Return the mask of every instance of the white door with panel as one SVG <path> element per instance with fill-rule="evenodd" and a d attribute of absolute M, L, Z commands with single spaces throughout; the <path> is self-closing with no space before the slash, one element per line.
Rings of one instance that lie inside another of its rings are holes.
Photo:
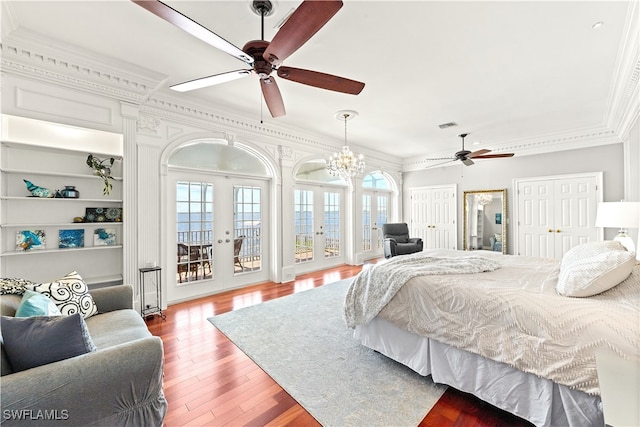
<path fill-rule="evenodd" d="M 305 185 L 299 184 L 294 191 L 295 229 L 295 268 L 296 274 L 318 270 L 338 265 L 344 262 L 344 215 L 343 211 L 344 199 L 344 190 L 340 188 L 335 188 L 323 186 Z"/>
<path fill-rule="evenodd" d="M 602 177 L 600 173 L 585 175 L 576 175 L 524 180 L 516 180 L 516 185 L 517 233 L 516 254 L 521 255 L 561 259 L 565 252 L 576 245 L 597 240 L 599 236 L 598 230 L 595 226 L 595 218 L 598 202 L 602 200 L 601 187 Z"/>
<path fill-rule="evenodd" d="M 456 196 L 457 192 L 455 184 L 446 186 L 439 186 L 415 188 L 410 190 L 411 202 L 410 237 L 422 237 L 424 244 L 424 249 L 437 249 L 441 248 L 452 249 L 457 249 L 457 230 L 456 226 L 457 208 Z"/>
<path fill-rule="evenodd" d="M 172 247 L 177 248 L 167 273 L 177 280 L 169 282 L 169 301 L 183 299 L 190 296 L 217 292 L 267 280 L 269 276 L 268 239 L 269 234 L 268 225 L 268 184 L 264 180 L 235 177 L 231 180 L 218 175 L 190 173 L 182 171 L 171 171 L 169 181 L 170 187 L 169 206 L 173 207 L 173 212 L 169 214 L 169 236 L 174 236 Z"/>

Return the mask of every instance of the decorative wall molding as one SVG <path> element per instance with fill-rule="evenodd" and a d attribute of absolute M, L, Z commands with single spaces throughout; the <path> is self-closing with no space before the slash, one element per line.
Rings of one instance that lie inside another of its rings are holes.
<path fill-rule="evenodd" d="M 257 135 L 279 141 L 285 140 L 289 142 L 299 144 L 307 147 L 312 146 L 327 150 L 334 149 L 335 145 L 316 140 L 307 136 L 296 135 L 284 129 L 279 129 L 267 126 L 225 113 L 217 112 L 208 107 L 196 105 L 192 103 L 180 101 L 158 94 L 145 101 L 141 107 L 142 111 L 170 121 L 182 123 L 203 129 L 216 130 L 222 128 L 233 132 L 238 136 L 254 137 Z"/>
<path fill-rule="evenodd" d="M 147 115 L 142 114 L 138 116 L 137 125 L 137 132 L 146 135 L 155 136 L 159 135 L 160 120 L 154 117 Z"/>
<path fill-rule="evenodd" d="M 79 89 L 84 91 L 120 100 L 139 103 L 145 99 L 163 83 L 167 77 L 158 73 L 140 69 L 136 66 L 109 59 L 110 65 L 101 58 L 95 59 L 91 53 L 74 48 L 74 52 L 54 47 L 41 36 L 18 28 L 0 42 L 1 68 L 4 73 L 24 76 L 57 85 Z"/>
<path fill-rule="evenodd" d="M 75 99 L 66 96 L 49 94 L 35 89 L 16 87 L 15 92 L 15 106 L 21 110 L 47 114 L 74 120 L 81 120 L 87 123 L 92 123 L 109 126 L 113 126 L 113 112 L 108 106 L 91 103 L 83 100 Z"/>
<path fill-rule="evenodd" d="M 170 122 L 180 123 L 207 130 L 234 133 L 236 141 L 246 140 L 258 144 L 273 144 L 280 145 L 284 143 L 306 152 L 313 152 L 325 154 L 335 152 L 342 146 L 342 142 L 336 143 L 318 139 L 299 130 L 292 131 L 288 129 L 263 124 L 229 112 L 223 112 L 217 111 L 208 106 L 201 105 L 162 93 L 155 93 L 140 106 L 142 112 Z M 401 160 L 385 154 L 351 145 L 366 157 L 368 164 L 375 164 L 386 169 L 400 169 Z"/>
<path fill-rule="evenodd" d="M 236 140 L 236 135 L 232 133 L 226 132 L 224 134 L 224 138 L 227 142 L 230 145 L 234 145 L 234 144 Z"/>
<path fill-rule="evenodd" d="M 292 160 L 294 159 L 293 150 L 291 147 L 285 146 L 279 146 L 280 156 L 281 159 L 288 160 Z"/>

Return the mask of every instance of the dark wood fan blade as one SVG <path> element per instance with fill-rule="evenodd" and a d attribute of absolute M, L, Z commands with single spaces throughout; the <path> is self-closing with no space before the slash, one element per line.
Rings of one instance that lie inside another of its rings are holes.
<path fill-rule="evenodd" d="M 282 97 L 278 87 L 274 78 L 272 77 L 268 77 L 266 78 L 260 79 L 260 82 L 264 98 L 272 117 L 276 118 L 277 117 L 284 116 L 286 113 Z"/>
<path fill-rule="evenodd" d="M 323 89 L 356 95 L 361 92 L 365 85 L 364 83 L 341 77 L 324 73 L 302 69 L 283 66 L 277 70 L 278 77 L 299 83 L 316 87 Z"/>
<path fill-rule="evenodd" d="M 130 0 L 150 12 L 190 34 L 195 37 L 241 60 L 251 66 L 254 61 L 253 57 L 247 54 L 237 47 L 185 15 L 165 4 L 159 1 L 153 0 Z"/>
<path fill-rule="evenodd" d="M 238 79 L 251 74 L 253 70 L 247 69 L 249 70 L 238 70 L 229 72 L 196 79 L 170 86 L 170 89 L 180 92 L 184 92 L 211 86 L 219 84 Z"/>
<path fill-rule="evenodd" d="M 474 156 L 475 159 L 483 159 L 492 158 L 500 158 L 513 157 L 514 155 L 514 153 L 504 153 L 502 154 L 494 154 L 488 155 Z"/>
<path fill-rule="evenodd" d="M 482 150 L 478 150 L 471 153 L 466 156 L 468 158 L 476 158 L 476 157 L 490 152 L 492 150 L 484 149 L 480 149 Z"/>
<path fill-rule="evenodd" d="M 306 42 L 336 14 L 343 4 L 342 0 L 328 0 L 318 1 L 308 0 L 303 2 L 289 18 L 274 37 L 262 56 L 268 61 L 275 65 L 279 65 L 288 57 Z"/>

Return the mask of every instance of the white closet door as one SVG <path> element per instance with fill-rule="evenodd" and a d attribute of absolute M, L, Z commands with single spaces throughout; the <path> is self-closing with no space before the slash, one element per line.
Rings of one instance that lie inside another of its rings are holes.
<path fill-rule="evenodd" d="M 555 249 L 554 241 L 553 210 L 553 180 L 531 181 L 518 183 L 516 192 L 518 199 L 518 246 L 516 254 L 520 255 L 553 258 Z"/>
<path fill-rule="evenodd" d="M 432 193 L 432 222 L 434 226 L 432 229 L 432 240 L 428 248 L 436 248 L 457 249 L 456 219 L 457 209 L 455 188 L 445 188 L 435 189 Z"/>
<path fill-rule="evenodd" d="M 411 190 L 411 216 L 410 223 L 411 237 L 422 237 L 424 244 L 424 249 L 434 249 L 438 248 L 457 249 L 456 217 L 457 213 L 456 194 L 456 186 L 444 186 L 417 188 Z"/>
<path fill-rule="evenodd" d="M 589 178 L 571 178 L 554 181 L 554 193 L 555 215 L 554 223 L 555 241 L 555 257 L 560 258 L 571 248 L 577 245 L 597 240 L 597 230 L 595 226 L 595 219 L 597 208 L 596 188 L 597 184 L 595 177 Z"/>
<path fill-rule="evenodd" d="M 597 240 L 599 236 L 598 230 L 595 226 L 595 216 L 598 202 L 602 199 L 600 188 L 601 173 L 594 174 L 519 181 L 516 185 L 518 238 L 516 254 L 561 259 L 565 252 L 576 245 Z"/>

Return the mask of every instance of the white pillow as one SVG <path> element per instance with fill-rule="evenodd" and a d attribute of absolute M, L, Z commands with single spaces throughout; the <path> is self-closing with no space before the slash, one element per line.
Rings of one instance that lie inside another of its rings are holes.
<path fill-rule="evenodd" d="M 27 285 L 27 289 L 43 294 L 50 298 L 55 304 L 63 315 L 71 315 L 79 312 L 85 319 L 98 313 L 97 307 L 91 295 L 88 291 L 88 287 L 80 275 L 75 270 L 64 277 L 50 283 Z"/>
<path fill-rule="evenodd" d="M 581 259 L 588 258 L 605 252 L 614 251 L 627 251 L 619 241 L 608 240 L 610 241 L 596 241 L 578 245 L 568 250 L 563 257 L 561 263 L 561 269 L 566 266 L 570 265 Z"/>
<path fill-rule="evenodd" d="M 622 282 L 631 274 L 636 262 L 634 254 L 627 251 L 611 250 L 587 257 L 575 259 L 570 263 L 563 260 L 556 289 L 559 294 L 574 297 L 586 297 L 596 295 L 612 288 Z"/>

